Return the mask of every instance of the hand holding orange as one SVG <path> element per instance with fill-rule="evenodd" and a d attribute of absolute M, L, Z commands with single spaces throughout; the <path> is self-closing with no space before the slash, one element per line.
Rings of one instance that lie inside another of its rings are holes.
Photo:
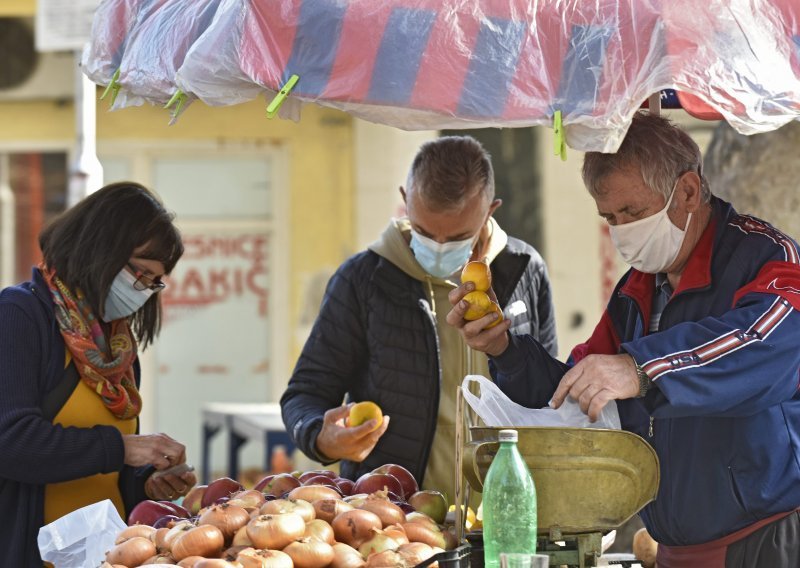
<path fill-rule="evenodd" d="M 473 261 L 466 264 L 462 271 L 461 278 L 462 284 L 466 282 L 472 282 L 475 286 L 475 290 L 466 294 L 463 298 L 470 304 L 464 315 L 464 320 L 472 321 L 479 319 L 492 312 L 498 313 L 498 318 L 483 328 L 488 329 L 495 326 L 503 320 L 503 316 L 502 311 L 497 303 L 492 301 L 486 292 L 490 289 L 492 280 L 491 273 L 488 263 L 484 261 Z"/>
<path fill-rule="evenodd" d="M 376 426 L 371 430 L 375 430 L 381 426 L 383 419 L 383 415 L 379 406 L 373 402 L 369 401 L 362 401 L 353 405 L 345 422 L 346 426 L 351 427 L 356 427 L 372 419 L 376 419 Z"/>

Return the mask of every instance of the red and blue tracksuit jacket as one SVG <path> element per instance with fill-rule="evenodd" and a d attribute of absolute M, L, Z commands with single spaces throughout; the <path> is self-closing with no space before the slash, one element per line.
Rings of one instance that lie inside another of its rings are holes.
<path fill-rule="evenodd" d="M 773 515 L 800 507 L 800 395 L 798 389 L 800 362 L 800 258 L 796 242 L 758 218 L 737 214 L 728 203 L 713 197 L 711 220 L 691 255 L 680 282 L 661 315 L 659 333 L 647 333 L 654 290 L 654 276 L 631 269 L 618 284 L 597 327 L 587 342 L 576 347 L 566 365 L 552 358 L 530 336 L 512 337 L 508 350 L 490 362 L 495 380 L 511 399 L 530 407 L 545 407 L 566 369 L 587 355 L 629 353 L 655 382 L 645 398 L 617 401 L 623 428 L 639 434 L 655 448 L 660 460 L 661 481 L 656 500 L 640 512 L 648 531 L 659 542 L 672 547 L 710 542 Z"/>

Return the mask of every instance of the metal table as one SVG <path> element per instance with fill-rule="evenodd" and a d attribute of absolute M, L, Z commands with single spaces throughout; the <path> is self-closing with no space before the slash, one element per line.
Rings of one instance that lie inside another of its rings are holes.
<path fill-rule="evenodd" d="M 238 457 L 241 446 L 250 439 L 257 439 L 264 442 L 266 455 L 265 464 L 269 470 L 272 450 L 275 445 L 280 444 L 286 445 L 287 453 L 293 452 L 294 445 L 286 432 L 281 417 L 280 405 L 276 403 L 206 403 L 202 408 L 203 435 L 202 448 L 201 483 L 207 484 L 210 480 L 211 459 L 210 450 L 212 440 L 223 428 L 227 428 L 229 433 L 228 462 L 228 475 L 236 480 L 238 473 Z"/>

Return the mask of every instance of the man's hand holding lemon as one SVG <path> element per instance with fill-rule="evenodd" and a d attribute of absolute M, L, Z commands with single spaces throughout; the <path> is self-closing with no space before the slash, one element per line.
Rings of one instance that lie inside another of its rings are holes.
<path fill-rule="evenodd" d="M 507 332 L 511 325 L 509 320 L 504 320 L 503 315 L 491 286 L 491 273 L 487 264 L 479 261 L 467 263 L 462 272 L 462 284 L 450 292 L 449 300 L 453 307 L 446 317 L 448 323 L 459 329 L 466 343 L 472 348 L 494 356 L 501 354 L 508 346 Z"/>
<path fill-rule="evenodd" d="M 382 414 L 379 407 L 374 403 L 365 401 L 358 403 L 352 403 L 328 410 L 324 416 L 322 429 L 317 437 L 316 444 L 318 452 L 330 459 L 338 460 L 342 459 L 358 462 L 363 461 L 370 453 L 389 425 L 389 417 Z"/>

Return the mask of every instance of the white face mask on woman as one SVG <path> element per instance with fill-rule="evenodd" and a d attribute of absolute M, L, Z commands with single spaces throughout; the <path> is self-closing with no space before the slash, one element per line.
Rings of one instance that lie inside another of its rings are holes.
<path fill-rule="evenodd" d="M 104 312 L 102 317 L 103 321 L 108 322 L 118 319 L 130 316 L 139 310 L 147 301 L 155 291 L 150 289 L 138 290 L 134 288 L 136 277 L 124 268 L 117 275 L 113 281 L 110 289 L 105 301 Z"/>
<path fill-rule="evenodd" d="M 666 206 L 658 212 L 646 218 L 624 224 L 609 226 L 610 235 L 613 243 L 625 261 L 634 268 L 644 273 L 655 273 L 664 272 L 676 259 L 685 238 L 692 214 L 689 213 L 684 230 L 679 228 L 673 224 L 668 215 L 668 211 L 677 186 L 676 182 Z"/>

